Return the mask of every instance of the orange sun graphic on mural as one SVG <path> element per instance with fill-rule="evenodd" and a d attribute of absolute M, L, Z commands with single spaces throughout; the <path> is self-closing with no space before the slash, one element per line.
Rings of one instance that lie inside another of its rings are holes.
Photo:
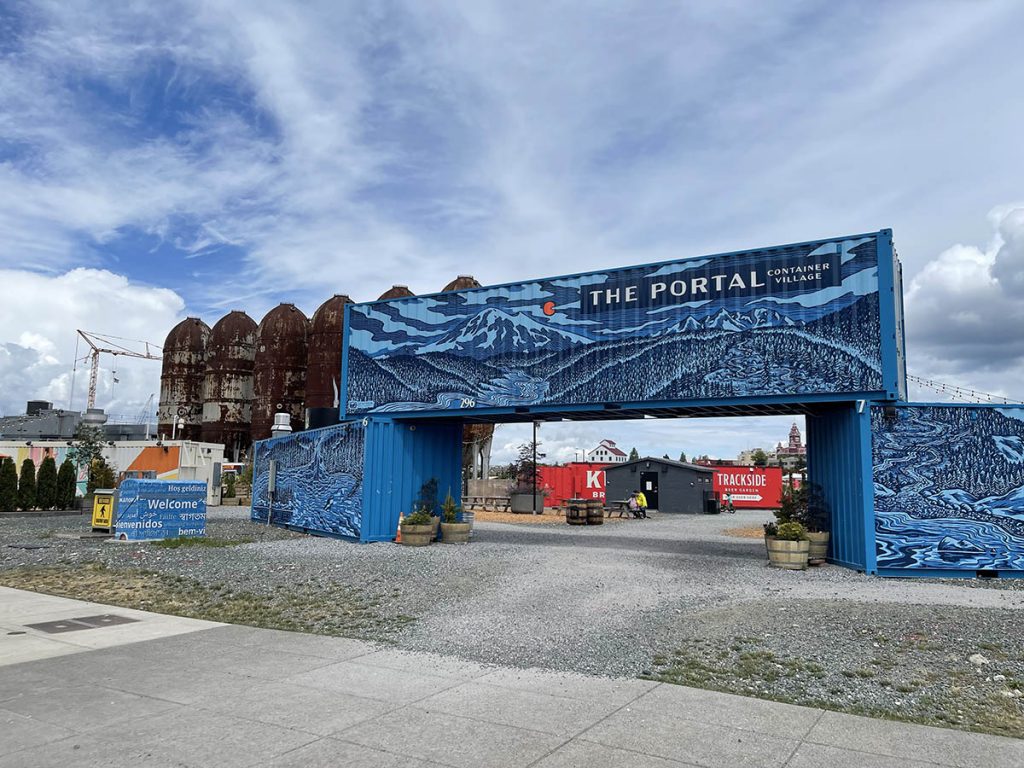
<path fill-rule="evenodd" d="M 551 301 L 548 301 L 543 304 L 542 309 L 545 315 L 550 316 L 554 315 L 555 311 L 555 302 Z"/>

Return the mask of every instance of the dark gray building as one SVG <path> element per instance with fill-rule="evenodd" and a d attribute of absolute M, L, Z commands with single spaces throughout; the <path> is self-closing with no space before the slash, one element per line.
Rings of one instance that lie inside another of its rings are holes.
<path fill-rule="evenodd" d="M 606 498 L 609 502 L 628 498 L 635 491 L 642 490 L 647 498 L 649 509 L 656 509 L 660 512 L 683 513 L 704 513 L 707 498 L 713 498 L 713 470 L 706 467 L 660 458 L 645 457 L 637 460 L 607 467 L 605 471 L 606 481 Z"/>

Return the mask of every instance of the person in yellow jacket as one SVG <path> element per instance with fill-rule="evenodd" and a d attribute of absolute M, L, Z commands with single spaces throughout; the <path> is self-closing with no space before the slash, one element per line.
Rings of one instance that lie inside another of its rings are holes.
<path fill-rule="evenodd" d="M 647 518 L 647 511 L 648 503 L 645 494 L 641 491 L 636 491 L 636 498 L 639 511 L 639 516 L 643 518 Z"/>

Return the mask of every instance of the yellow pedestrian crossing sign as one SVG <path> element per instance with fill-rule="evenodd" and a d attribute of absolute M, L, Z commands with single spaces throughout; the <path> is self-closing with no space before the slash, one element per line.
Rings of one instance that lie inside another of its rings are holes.
<path fill-rule="evenodd" d="M 92 529 L 95 531 L 103 531 L 110 532 L 113 526 L 114 491 L 98 491 L 95 492 L 92 514 Z"/>

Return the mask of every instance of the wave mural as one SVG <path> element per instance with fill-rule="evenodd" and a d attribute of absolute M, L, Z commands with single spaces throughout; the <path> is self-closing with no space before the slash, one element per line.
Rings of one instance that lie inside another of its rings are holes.
<path fill-rule="evenodd" d="M 877 237 L 873 235 L 546 280 L 351 306 L 348 321 L 347 376 L 348 414 L 556 404 L 683 400 L 784 394 L 857 393 L 883 390 L 882 377 Z"/>
<path fill-rule="evenodd" d="M 341 424 L 336 426 L 260 441 L 254 444 L 254 471 L 251 517 L 253 521 L 266 523 L 269 515 L 273 524 L 315 533 L 360 538 L 362 520 L 364 445 L 364 430 L 360 424 Z M 268 492 L 269 464 L 271 460 L 277 461 L 276 492 L 272 503 Z"/>
<path fill-rule="evenodd" d="M 877 563 L 879 568 L 995 570 L 1024 569 L 1024 408 L 979 408 L 951 406 L 901 406 L 889 410 L 872 407 L 874 492 Z"/>

